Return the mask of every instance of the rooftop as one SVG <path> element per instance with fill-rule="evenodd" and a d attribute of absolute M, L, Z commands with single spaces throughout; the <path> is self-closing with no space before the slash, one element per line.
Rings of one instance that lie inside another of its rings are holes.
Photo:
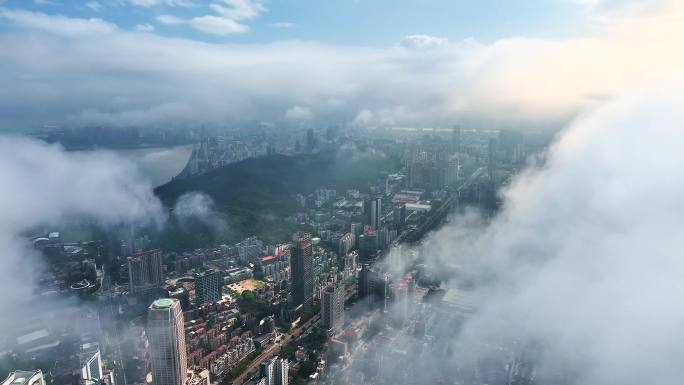
<path fill-rule="evenodd" d="M 163 298 L 162 299 L 158 299 L 153 302 L 152 307 L 158 309 L 170 308 L 173 304 L 173 299 Z"/>
<path fill-rule="evenodd" d="M 9 376 L 2 383 L 2 385 L 22 385 L 29 384 L 32 377 L 42 374 L 40 370 L 34 371 L 15 371 L 9 374 Z"/>
<path fill-rule="evenodd" d="M 161 250 L 159 249 L 152 249 L 154 250 L 144 251 L 132 254 L 129 256 L 128 257 L 129 260 L 134 259 L 140 258 L 146 256 L 155 254 L 161 252 Z"/>

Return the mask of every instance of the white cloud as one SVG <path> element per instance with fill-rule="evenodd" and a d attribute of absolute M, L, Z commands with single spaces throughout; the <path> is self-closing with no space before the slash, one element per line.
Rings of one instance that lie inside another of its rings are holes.
<path fill-rule="evenodd" d="M 288 28 L 292 28 L 296 26 L 296 24 L 288 22 L 278 22 L 270 24 L 270 25 L 275 28 L 284 28 L 282 29 Z"/>
<path fill-rule="evenodd" d="M 186 22 L 184 19 L 179 18 L 175 16 L 163 14 L 156 17 L 157 21 L 163 24 L 171 25 L 175 25 L 182 24 Z"/>
<path fill-rule="evenodd" d="M 90 1 L 86 3 L 86 5 L 87 7 L 94 11 L 98 11 L 102 9 L 103 8 L 102 4 L 97 1 Z"/>
<path fill-rule="evenodd" d="M 195 28 L 203 32 L 222 36 L 230 34 L 246 32 L 249 28 L 245 25 L 228 18 L 210 15 L 204 15 L 206 16 L 196 17 L 191 19 L 187 22 Z"/>
<path fill-rule="evenodd" d="M 149 24 L 138 24 L 133 28 L 137 31 L 142 32 L 152 32 L 156 29 L 155 28 L 153 25 Z"/>
<path fill-rule="evenodd" d="M 247 20 L 255 18 L 267 9 L 260 2 L 249 0 L 223 0 L 224 5 L 212 2 L 209 6 L 217 15 L 206 15 L 185 19 L 170 15 L 162 15 L 157 17 L 157 20 L 165 24 L 171 25 L 186 24 L 191 26 L 196 29 L 205 33 L 222 36 L 238 33 L 243 33 L 249 30 L 248 26 L 239 22 L 241 20 Z"/>
<path fill-rule="evenodd" d="M 0 7 L 0 18 L 5 19 L 20 27 L 40 30 L 59 35 L 72 37 L 97 35 L 102 34 L 110 34 L 116 32 L 118 29 L 116 25 L 98 18 L 73 18 L 60 15 L 49 15 L 44 13 L 19 10 L 12 10 Z"/>
<path fill-rule="evenodd" d="M 249 27 L 229 19 L 221 17 L 209 15 L 197 17 L 190 19 L 184 19 L 169 15 L 159 15 L 156 19 L 163 24 L 172 25 L 186 24 L 191 26 L 196 29 L 206 33 L 222 36 L 235 33 L 241 33 L 247 31 Z"/>
<path fill-rule="evenodd" d="M 475 370 L 474 359 L 498 363 L 517 354 L 532 360 L 536 383 L 597 384 L 680 384 L 684 370 L 678 362 L 684 353 L 679 337 L 684 333 L 684 308 L 677 306 L 684 295 L 682 249 L 684 245 L 684 223 L 682 219 L 684 183 L 676 176 L 681 175 L 684 111 L 681 107 L 684 88 L 677 86 L 646 90 L 611 100 L 586 113 L 563 131 L 551 148 L 545 166 L 522 173 L 505 192 L 504 209 L 486 225 L 459 216 L 424 242 L 425 263 L 436 269 L 458 266 L 459 273 L 445 286 L 452 290 L 467 288 L 463 302 L 473 301 L 475 311 L 462 323 L 442 315 L 442 326 L 435 321 L 428 331 L 435 345 L 412 358 L 413 383 L 437 383 L 436 378 L 450 378 L 457 381 Z M 382 362 L 384 381 L 365 382 L 393 383 L 392 365 Z M 389 333 L 390 348 L 403 345 Z M 386 351 L 373 351 L 376 356 L 387 357 Z"/>
<path fill-rule="evenodd" d="M 33 304 L 40 309 L 50 300 L 35 294 L 38 287 L 34 281 L 43 270 L 42 260 L 27 238 L 32 234 L 49 229 L 58 230 L 71 221 L 83 220 L 87 223 L 97 224 L 105 228 L 138 224 L 161 225 L 165 219 L 165 213 L 160 202 L 153 194 L 150 184 L 144 180 L 133 163 L 107 152 L 67 152 L 58 146 L 31 139 L 0 135 L 0 173 L 9 183 L 0 183 L 0 210 L 4 213 L 0 218 L 0 268 L 6 275 L 0 282 L 0 289 L 4 294 L 0 299 L 0 307 L 9 308 L 20 302 Z M 10 312 L 5 312 L 0 319 L 0 327 L 4 331 L 14 331 L 19 320 Z"/>
<path fill-rule="evenodd" d="M 246 20 L 255 18 L 267 10 L 265 7 L 260 1 L 250 0 L 223 0 L 223 3 L 228 6 L 224 6 L 216 3 L 209 5 L 212 9 L 223 17 L 233 20 Z"/>
<path fill-rule="evenodd" d="M 11 30 L 0 33 L 0 62 L 4 63 L 0 96 L 7 112 L 0 116 L 1 128 L 36 128 L 48 123 L 78 124 L 97 115 L 114 122 L 118 116 L 149 124 L 177 124 L 161 112 L 173 110 L 196 112 L 196 124 L 225 124 L 235 119 L 279 121 L 291 106 L 305 106 L 316 113 L 311 119 L 317 122 L 342 121 L 373 125 L 430 126 L 487 122 L 493 125 L 547 127 L 556 128 L 596 101 L 637 88 L 683 76 L 684 54 L 680 49 L 684 32 L 684 6 L 676 4 L 662 13 L 619 19 L 608 27 L 578 37 L 561 39 L 508 38 L 485 44 L 469 38 L 462 42 L 453 41 L 438 49 L 366 48 L 293 41 L 268 44 L 211 44 L 117 30 L 97 37 L 54 40 L 39 33 L 17 34 Z M 195 21 L 195 27 L 216 33 L 240 32 L 242 27 L 203 20 Z M 160 15 L 157 22 L 177 25 L 192 22 L 172 15 Z M 52 16 L 41 14 L 52 28 Z"/>
<path fill-rule="evenodd" d="M 34 3 L 37 5 L 42 5 L 40 6 L 47 5 L 52 6 L 61 5 L 61 3 L 55 1 L 49 0 L 34 0 Z"/>
<path fill-rule="evenodd" d="M 294 106 L 287 109 L 285 113 L 284 118 L 290 120 L 303 121 L 307 121 L 311 120 L 314 116 L 312 112 L 308 107 L 298 106 Z"/>
<path fill-rule="evenodd" d="M 408 49 L 421 50 L 427 50 L 446 47 L 450 41 L 446 38 L 438 37 L 426 35 L 410 35 L 403 37 L 399 43 L 400 46 Z"/>
<path fill-rule="evenodd" d="M 130 0 L 130 3 L 135 6 L 146 8 L 155 7 L 155 6 L 164 5 L 172 7 L 193 7 L 197 5 L 194 2 L 189 0 Z"/>

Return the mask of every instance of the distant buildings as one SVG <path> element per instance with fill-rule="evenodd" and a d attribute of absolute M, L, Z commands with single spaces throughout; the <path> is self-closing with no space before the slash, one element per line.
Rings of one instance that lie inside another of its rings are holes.
<path fill-rule="evenodd" d="M 164 281 L 163 270 L 163 260 L 161 250 L 157 249 L 149 251 L 132 254 L 128 258 L 129 287 L 130 293 L 134 294 L 143 293 L 149 293 L 160 287 Z"/>
<path fill-rule="evenodd" d="M 296 232 L 293 237 L 293 244 L 291 250 L 291 294 L 293 303 L 296 307 L 301 304 L 307 307 L 311 304 L 313 294 L 314 278 L 312 252 L 312 237 L 310 233 L 302 232 Z"/>
<path fill-rule="evenodd" d="M 195 285 L 196 301 L 197 305 L 215 302 L 221 299 L 222 295 L 223 278 L 221 272 L 214 270 L 208 270 L 195 274 Z"/>
<path fill-rule="evenodd" d="M 334 329 L 339 330 L 342 328 L 344 321 L 344 290 L 343 285 L 337 284 L 330 284 L 323 291 L 321 311 L 323 326 L 326 330 L 330 330 Z"/>
<path fill-rule="evenodd" d="M 262 378 L 258 385 L 288 385 L 288 376 L 289 364 L 287 359 L 275 357 L 261 364 L 260 371 Z"/>
<path fill-rule="evenodd" d="M 238 243 L 235 246 L 237 250 L 238 258 L 241 262 L 245 263 L 250 262 L 262 256 L 264 247 L 263 242 L 255 237 L 249 237 Z"/>
<path fill-rule="evenodd" d="M 186 377 L 187 362 L 183 315 L 180 303 L 177 299 L 156 299 L 148 309 L 147 329 L 153 385 L 184 385 Z"/>
<path fill-rule="evenodd" d="M 314 130 L 311 128 L 307 130 L 306 137 L 306 150 L 308 153 L 312 153 L 316 145 L 315 140 Z"/>
<path fill-rule="evenodd" d="M 289 256 L 289 249 L 287 253 L 283 252 L 277 253 L 279 254 L 262 257 L 256 263 L 261 266 L 264 278 L 268 279 L 274 282 L 280 282 L 289 279 L 289 275 L 290 271 L 288 262 Z"/>

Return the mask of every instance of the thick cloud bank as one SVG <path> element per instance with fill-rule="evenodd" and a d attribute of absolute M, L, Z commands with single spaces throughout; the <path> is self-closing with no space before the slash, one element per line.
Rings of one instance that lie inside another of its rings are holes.
<path fill-rule="evenodd" d="M 451 329 L 442 331 L 457 351 L 467 341 L 535 342 L 543 345 L 542 368 L 572 372 L 571 383 L 592 384 L 680 384 L 683 378 L 684 338 L 684 257 L 684 207 L 683 156 L 684 132 L 683 89 L 623 98 L 610 102 L 579 119 L 564 132 L 550 150 L 548 163 L 542 168 L 524 173 L 505 194 L 505 209 L 485 230 L 470 231 L 450 226 L 434 235 L 427 254 L 463 266 L 464 270 L 481 279 L 475 294 L 480 307 L 455 338 Z M 439 365 L 457 365 L 460 355 L 447 360 L 440 356 Z M 449 285 L 459 286 L 459 279 L 453 279 Z"/>
<path fill-rule="evenodd" d="M 0 282 L 0 290 L 3 294 L 0 304 L 0 308 L 9 309 L 11 301 L 27 299 L 32 296 L 33 280 L 41 266 L 28 238 L 35 230 L 57 226 L 65 221 L 85 219 L 96 222 L 104 226 L 133 223 L 160 224 L 164 217 L 162 205 L 152 193 L 151 186 L 138 173 L 134 165 L 110 153 L 88 152 L 65 152 L 61 147 L 19 137 L 0 136 L 0 213 L 0 269 L 3 273 L 3 278 Z M 2 323 L 14 321 L 9 315 L 2 317 Z"/>
<path fill-rule="evenodd" d="M 378 48 L 343 46 L 307 41 L 288 41 L 265 44 L 214 44 L 125 30 L 99 19 L 72 18 L 0 7 L 0 21 L 9 27 L 0 33 L 0 82 L 4 85 L 0 93 L 0 130 L 40 129 L 45 125 L 90 125 L 178 127 L 237 124 L 247 121 L 285 121 L 291 124 L 357 124 L 365 127 L 451 125 L 456 121 L 474 126 L 484 122 L 525 127 L 563 124 L 588 105 L 645 84 L 681 76 L 684 60 L 682 49 L 684 8 L 679 0 L 661 0 L 646 12 L 633 12 L 626 16 L 604 15 L 593 27 L 570 38 L 545 38 L 513 36 L 484 44 L 474 39 L 450 39 L 425 35 L 397 36 L 397 45 Z"/>

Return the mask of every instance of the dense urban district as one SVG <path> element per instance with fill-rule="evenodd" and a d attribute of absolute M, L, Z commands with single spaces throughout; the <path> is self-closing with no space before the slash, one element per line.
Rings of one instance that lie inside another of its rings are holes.
<path fill-rule="evenodd" d="M 444 287 L 445 272 L 458 267 L 426 265 L 424 251 L 430 232 L 450 219 L 450 213 L 473 206 L 489 217 L 494 214 L 502 203 L 496 193 L 521 169 L 542 160 L 548 138 L 508 131 L 469 130 L 457 127 L 447 129 L 340 132 L 334 128 L 296 132 L 289 135 L 244 137 L 201 134 L 185 169 L 174 180 L 155 189 L 171 216 L 164 231 L 133 223 L 113 230 L 82 222 L 69 227 L 40 229 L 26 237 L 41 254 L 42 268 L 36 270 L 36 293 L 30 298 L 17 298 L 14 312 L 22 314 L 20 323 L 0 330 L 1 368 L 8 376 L 2 385 L 65 385 L 358 384 L 411 383 L 417 372 L 432 370 L 417 358 L 430 352 L 449 355 L 449 347 L 431 337 L 433 328 L 455 328 L 478 306 L 466 283 Z M 497 345 L 494 353 L 449 372 L 431 373 L 435 383 L 490 384 L 532 384 L 531 348 Z M 184 219 L 174 215 L 174 204 L 181 196 L 200 192 L 212 202 L 211 218 Z"/>

